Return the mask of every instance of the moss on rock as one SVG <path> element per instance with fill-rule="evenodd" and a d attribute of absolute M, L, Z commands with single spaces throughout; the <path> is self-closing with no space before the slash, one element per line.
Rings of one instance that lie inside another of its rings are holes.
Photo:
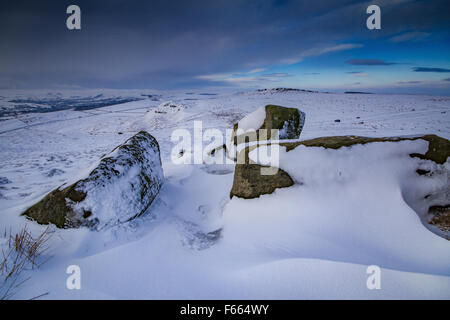
<path fill-rule="evenodd" d="M 304 113 L 302 113 L 296 108 L 289 108 L 276 105 L 266 105 L 265 109 L 266 111 L 266 117 L 264 123 L 260 129 L 268 129 L 268 139 L 271 139 L 270 132 L 271 129 L 276 129 L 280 130 L 280 139 L 297 139 L 299 138 L 304 125 L 305 117 Z"/>
<path fill-rule="evenodd" d="M 256 198 L 264 194 L 271 194 L 278 188 L 291 187 L 294 183 L 293 179 L 283 170 L 257 164 L 236 164 L 233 185 L 230 194 L 230 199 L 234 196 L 247 199 Z M 277 173 L 273 175 L 263 175 L 261 169 L 265 168 L 275 169 Z"/>
<path fill-rule="evenodd" d="M 296 108 L 291 108 L 275 105 L 265 105 L 265 112 L 266 115 L 263 123 L 260 128 L 255 128 L 256 132 L 253 132 L 237 135 L 238 124 L 233 125 L 233 129 L 232 140 L 235 145 L 258 140 L 258 139 L 262 140 L 271 139 L 271 130 L 275 129 L 279 130 L 279 139 L 297 139 L 299 138 L 305 122 L 305 114 Z M 260 137 L 259 130 L 263 129 L 267 130 L 267 137 Z"/>
<path fill-rule="evenodd" d="M 342 147 L 349 147 L 356 144 L 365 144 L 375 142 L 396 142 L 408 140 L 412 141 L 420 139 L 427 141 L 429 144 L 427 152 L 424 154 L 411 154 L 412 157 L 417 157 L 428 160 L 431 160 L 439 164 L 445 163 L 450 154 L 450 143 L 447 139 L 434 135 L 423 135 L 425 136 L 413 137 L 388 137 L 374 138 L 358 136 L 341 136 L 321 137 L 304 141 L 280 143 L 280 145 L 286 147 L 286 151 L 294 150 L 297 146 L 302 145 L 309 147 L 321 147 L 334 149 L 338 149 Z"/>
<path fill-rule="evenodd" d="M 75 190 L 76 185 L 73 184 L 66 188 L 61 190 L 57 189 L 54 190 L 47 195 L 40 201 L 25 211 L 23 214 L 41 224 L 47 224 L 51 223 L 60 228 L 64 228 L 68 226 L 79 226 L 83 224 L 81 220 L 77 219 L 77 215 L 73 212 L 72 208 L 68 205 L 66 199 L 75 202 L 80 202 L 86 197 L 86 193 Z"/>

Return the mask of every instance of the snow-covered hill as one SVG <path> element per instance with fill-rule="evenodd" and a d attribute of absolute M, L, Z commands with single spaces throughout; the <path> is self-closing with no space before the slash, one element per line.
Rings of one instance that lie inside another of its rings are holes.
<path fill-rule="evenodd" d="M 29 272 L 30 277 L 15 298 L 29 298 L 48 292 L 44 298 L 63 299 L 116 298 L 236 298 L 450 298 L 450 242 L 428 231 L 400 193 L 406 168 L 392 159 L 424 147 L 423 141 L 406 142 L 381 150 L 375 145 L 358 146 L 349 163 L 343 158 L 346 151 L 294 150 L 280 160 L 293 172 L 304 170 L 315 184 L 299 193 L 300 186 L 277 190 L 272 194 L 249 200 L 228 197 L 233 181 L 233 166 L 177 165 L 171 162 L 172 147 L 171 134 L 176 129 L 185 128 L 193 132 L 195 121 L 202 121 L 203 129 L 216 128 L 225 132 L 246 115 L 267 104 L 297 107 L 307 115 L 301 139 L 335 135 L 353 135 L 374 137 L 425 134 L 431 133 L 450 139 L 450 98 L 434 96 L 320 93 L 295 91 L 217 92 L 154 92 L 150 91 L 106 92 L 100 91 L 77 94 L 86 98 L 91 106 L 102 99 L 133 98 L 129 102 L 100 107 L 78 108 L 66 101 L 75 93 L 63 93 L 53 112 L 24 112 L 12 100 L 52 108 L 52 101 L 36 94 L 1 92 L 1 99 L 8 102 L 0 121 L 0 227 L 17 231 L 26 224 L 36 234 L 44 228 L 19 214 L 53 189 L 83 170 L 140 130 L 146 130 L 158 140 L 166 182 L 146 214 L 130 222 L 98 232 L 85 229 L 56 230 L 50 241 L 52 258 L 39 269 Z M 82 290 L 66 289 L 66 267 L 73 264 L 81 266 Z M 381 290 L 368 290 L 366 286 L 368 264 L 381 266 Z M 339 162 L 343 176 L 334 176 L 330 166 Z M 289 159 L 301 151 L 302 163 Z M 325 174 L 320 178 L 315 170 Z M 303 174 L 295 179 L 306 179 Z"/>

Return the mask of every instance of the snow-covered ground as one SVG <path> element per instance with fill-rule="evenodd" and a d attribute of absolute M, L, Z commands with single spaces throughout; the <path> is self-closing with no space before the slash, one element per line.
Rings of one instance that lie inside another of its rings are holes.
<path fill-rule="evenodd" d="M 318 93 L 296 92 L 159 92 L 143 91 L 104 93 L 100 91 L 59 93 L 60 100 L 78 96 L 89 108 L 60 103 L 64 111 L 30 112 L 34 105 L 42 102 L 46 93 L 0 92 L 2 106 L 7 111 L 0 119 L 0 225 L 2 229 L 18 230 L 26 224 L 36 234 L 46 228 L 19 216 L 23 211 L 53 189 L 80 172 L 140 130 L 146 130 L 158 140 L 166 180 L 158 197 L 143 216 L 125 224 L 97 232 L 81 229 L 55 230 L 50 242 L 51 259 L 37 270 L 29 272 L 31 279 L 25 283 L 14 298 L 30 298 L 49 292 L 42 298 L 63 299 L 116 298 L 173 298 L 202 299 L 277 298 L 450 298 L 450 242 L 429 231 L 404 200 L 402 187 L 421 182 L 408 174 L 414 160 L 406 155 L 426 148 L 423 141 L 389 143 L 382 149 L 376 144 L 354 147 L 350 157 L 347 149 L 331 150 L 298 148 L 281 156 L 281 165 L 297 180 L 307 182 L 250 200 L 229 197 L 233 176 L 233 166 L 177 165 L 171 162 L 171 152 L 175 144 L 170 138 L 174 129 L 185 128 L 193 131 L 195 121 L 202 121 L 203 129 L 216 128 L 224 132 L 249 113 L 267 104 L 296 107 L 306 113 L 306 121 L 300 139 L 331 135 L 390 136 L 432 133 L 450 139 L 450 97 L 399 95 Z M 68 290 L 66 268 L 70 265 L 79 265 L 82 273 L 82 290 Z M 381 290 L 369 290 L 366 286 L 368 264 L 381 266 Z M 141 100 L 101 107 L 91 101 L 106 98 L 113 102 L 125 97 Z M 15 114 L 12 100 L 33 105 L 21 113 Z M 207 234 L 222 229 L 219 240 Z"/>

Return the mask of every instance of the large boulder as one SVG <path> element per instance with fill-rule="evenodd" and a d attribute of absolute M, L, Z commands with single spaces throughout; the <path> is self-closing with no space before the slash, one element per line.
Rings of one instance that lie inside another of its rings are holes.
<path fill-rule="evenodd" d="M 159 146 L 155 138 L 146 132 L 141 131 L 117 147 L 108 154 L 102 157 L 89 174 L 83 176 L 73 183 L 67 183 L 52 191 L 41 200 L 23 213 L 29 218 L 43 224 L 51 223 L 61 228 L 73 228 L 84 226 L 97 230 L 110 226 L 128 221 L 144 213 L 151 204 L 159 192 L 164 178 L 161 164 Z"/>
<path fill-rule="evenodd" d="M 225 151 L 224 155 L 235 161 L 238 158 L 233 146 L 242 145 L 248 142 L 272 140 L 277 140 L 277 137 L 272 137 L 272 130 L 278 130 L 278 139 L 282 140 L 293 139 L 298 139 L 302 131 L 305 121 L 305 113 L 296 108 L 290 108 L 274 105 L 266 105 L 265 107 L 261 107 L 241 119 L 238 123 L 234 124 L 232 133 L 231 140 L 222 145 L 217 146 L 208 152 L 209 156 L 214 156 L 217 151 Z"/>
<path fill-rule="evenodd" d="M 265 129 L 269 130 L 274 129 L 279 129 L 279 139 L 297 139 L 299 138 L 305 122 L 305 113 L 301 112 L 296 108 L 288 108 L 280 106 L 274 105 L 268 105 L 265 107 L 266 113 L 266 117 L 262 126 L 261 129 Z"/>
<path fill-rule="evenodd" d="M 330 149 L 350 148 L 358 144 L 379 143 L 421 140 L 428 142 L 428 147 L 420 153 L 410 153 L 409 157 L 423 159 L 416 162 L 416 170 L 417 174 L 416 183 L 404 183 L 401 190 L 403 199 L 417 214 L 423 223 L 429 230 L 450 241 L 450 141 L 436 135 L 424 135 L 422 136 L 394 137 L 385 137 L 375 138 L 356 136 L 339 136 L 323 137 L 302 141 L 276 143 L 285 148 L 287 153 L 299 146 L 303 146 L 308 148 L 315 147 Z M 263 147 L 259 145 L 251 145 L 244 148 L 240 151 L 235 169 L 234 181 L 230 194 L 230 198 L 234 196 L 246 199 L 258 198 L 262 195 L 273 193 L 277 188 L 291 187 L 295 182 L 292 177 L 298 177 L 299 172 L 287 172 L 279 168 L 268 167 L 256 162 L 257 149 Z M 272 169 L 270 174 L 264 175 L 263 170 Z"/>
<path fill-rule="evenodd" d="M 267 129 L 267 139 L 271 139 L 271 130 L 275 129 L 279 130 L 279 139 L 297 139 L 299 138 L 305 122 L 305 113 L 296 108 L 290 108 L 274 105 L 266 105 L 265 107 L 260 108 L 246 116 L 234 125 L 232 138 L 235 145 L 249 141 L 253 141 L 260 138 L 258 130 L 263 129 Z M 255 130 L 257 131 L 253 134 L 238 133 L 239 128 L 245 132 L 249 130 Z"/>
<path fill-rule="evenodd" d="M 235 172 L 233 184 L 230 194 L 231 199 L 234 196 L 247 199 L 256 198 L 264 194 L 268 194 L 273 193 L 275 189 L 292 186 L 294 182 L 287 172 L 280 169 L 274 168 L 273 174 L 266 175 L 262 174 L 263 170 L 269 167 L 256 163 L 249 158 L 249 153 L 260 147 L 257 145 L 252 145 L 244 148 L 238 155 L 239 160 L 235 167 Z M 422 139 L 429 143 L 427 152 L 423 154 L 411 154 L 410 156 L 432 161 L 438 164 L 444 164 L 450 155 L 450 143 L 447 139 L 434 135 L 423 135 L 425 136 L 407 137 L 393 137 L 375 138 L 355 136 L 340 136 L 322 137 L 309 140 L 294 142 L 281 142 L 280 145 L 286 148 L 287 153 L 292 150 L 301 145 L 308 147 L 320 147 L 330 149 L 338 149 L 342 147 L 350 147 L 357 144 L 363 144 L 377 142 L 393 142 Z M 440 210 L 440 221 L 449 213 L 448 209 L 444 210 Z M 418 170 L 418 174 L 427 174 L 427 172 L 422 172 Z M 448 203 L 443 203 L 443 205 L 448 205 Z"/>

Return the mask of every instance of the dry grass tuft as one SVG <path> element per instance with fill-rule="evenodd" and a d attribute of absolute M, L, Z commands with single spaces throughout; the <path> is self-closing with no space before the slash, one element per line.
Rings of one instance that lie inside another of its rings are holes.
<path fill-rule="evenodd" d="M 16 233 L 4 231 L 3 235 L 0 236 L 0 246 L 1 250 L 0 263 L 0 300 L 6 300 L 11 298 L 17 291 L 20 286 L 30 278 L 23 275 L 23 271 L 37 268 L 49 259 L 43 260 L 41 257 L 48 249 L 47 243 L 52 234 L 48 226 L 36 239 L 25 226 L 20 232 Z"/>

